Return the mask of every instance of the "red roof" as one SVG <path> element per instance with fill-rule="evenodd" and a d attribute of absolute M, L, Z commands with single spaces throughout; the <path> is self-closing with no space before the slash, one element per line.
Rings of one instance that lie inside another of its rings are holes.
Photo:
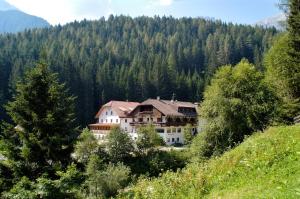
<path fill-rule="evenodd" d="M 127 115 L 141 103 L 136 102 L 118 101 L 111 101 L 102 106 L 96 115 L 95 118 L 99 118 L 100 115 L 102 111 L 105 107 L 111 107 L 111 108 L 120 118 L 125 117 L 130 117 Z"/>

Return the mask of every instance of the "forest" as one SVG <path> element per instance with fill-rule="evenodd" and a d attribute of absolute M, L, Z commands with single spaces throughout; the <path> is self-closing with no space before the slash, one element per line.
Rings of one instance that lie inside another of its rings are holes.
<path fill-rule="evenodd" d="M 4 104 L 11 99 L 15 92 L 15 86 L 28 68 L 32 68 L 35 62 L 42 59 L 50 66 L 51 71 L 57 72 L 61 82 L 65 82 L 72 95 L 76 96 L 76 118 L 79 125 L 84 126 L 93 121 L 94 116 L 101 105 L 110 100 L 121 100 L 142 101 L 148 98 L 155 98 L 159 96 L 163 99 L 171 99 L 174 92 L 176 99 L 197 102 L 203 100 L 203 92 L 205 87 L 218 67 L 227 64 L 237 64 L 243 57 L 255 64 L 257 69 L 262 70 L 263 54 L 270 48 L 271 44 L 278 32 L 274 29 L 265 29 L 261 27 L 252 27 L 248 25 L 239 25 L 216 20 L 199 18 L 147 17 L 111 16 L 107 19 L 103 18 L 99 20 L 75 22 L 62 26 L 58 26 L 41 29 L 29 30 L 16 34 L 0 34 L 0 104 Z M 2 106 L 0 108 L 0 118 L 8 119 Z"/>

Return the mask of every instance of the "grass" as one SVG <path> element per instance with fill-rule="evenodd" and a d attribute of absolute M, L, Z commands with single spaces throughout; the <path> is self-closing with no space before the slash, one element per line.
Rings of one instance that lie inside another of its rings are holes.
<path fill-rule="evenodd" d="M 186 169 L 176 172 L 168 172 L 159 178 L 151 179 L 140 179 L 138 183 L 119 195 L 119 198 L 155 198 L 159 199 L 192 198 L 223 198 L 227 199 L 242 198 L 300 198 L 300 125 L 296 126 L 278 127 L 273 127 L 267 130 L 263 133 L 256 133 L 244 141 L 241 145 L 219 157 L 211 159 L 204 163 L 193 163 L 188 165 Z"/>

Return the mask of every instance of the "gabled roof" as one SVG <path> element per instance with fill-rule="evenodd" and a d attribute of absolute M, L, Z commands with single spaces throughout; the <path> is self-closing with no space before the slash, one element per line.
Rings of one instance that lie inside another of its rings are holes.
<path fill-rule="evenodd" d="M 182 117 L 187 116 L 186 114 L 182 113 L 181 114 L 178 110 L 179 107 L 191 108 L 195 108 L 195 110 L 197 106 L 194 104 L 190 102 L 175 101 L 167 100 L 149 99 L 140 104 L 139 106 L 150 105 L 151 105 L 166 116 L 173 116 Z M 197 115 L 195 112 L 195 116 Z"/>
<path fill-rule="evenodd" d="M 99 118 L 100 115 L 102 111 L 105 107 L 111 107 L 111 108 L 120 118 L 124 117 L 128 117 L 128 114 L 137 107 L 140 103 L 136 102 L 118 101 L 111 101 L 102 106 L 96 115 L 95 118 Z"/>

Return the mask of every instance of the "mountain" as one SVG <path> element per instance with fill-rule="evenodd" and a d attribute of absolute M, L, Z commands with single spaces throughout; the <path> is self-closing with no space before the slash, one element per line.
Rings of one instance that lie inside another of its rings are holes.
<path fill-rule="evenodd" d="M 0 0 L 0 33 L 13 33 L 22 31 L 26 29 L 35 28 L 49 27 L 50 25 L 47 21 L 39 17 L 33 16 L 25 13 L 17 9 L 16 8 L 5 1 L 4 0 Z"/>
<path fill-rule="evenodd" d="M 4 0 L 0 0 L 0 9 L 1 11 L 8 10 L 18 10 L 16 8 Z"/>
<path fill-rule="evenodd" d="M 49 27 L 50 25 L 47 21 L 39 17 L 33 16 L 17 10 L 8 10 L 4 11 L 0 11 L 0 33 L 13 33 L 22 31 L 26 29 L 34 28 L 38 28 Z"/>
<path fill-rule="evenodd" d="M 284 30 L 285 28 L 286 16 L 283 14 L 279 14 L 279 15 L 267 18 L 260 21 L 255 24 L 256 25 L 266 27 L 274 27 L 279 30 Z"/>

